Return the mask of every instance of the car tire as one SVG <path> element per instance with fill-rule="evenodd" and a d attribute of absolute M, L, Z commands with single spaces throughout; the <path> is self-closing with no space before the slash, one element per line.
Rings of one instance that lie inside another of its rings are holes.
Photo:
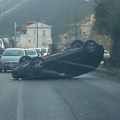
<path fill-rule="evenodd" d="M 96 50 L 96 46 L 97 46 L 96 42 L 92 40 L 89 40 L 85 42 L 84 45 L 84 49 L 88 52 L 94 52 Z"/>
<path fill-rule="evenodd" d="M 31 60 L 31 57 L 27 56 L 22 56 L 19 60 L 19 64 L 26 62 Z"/>
<path fill-rule="evenodd" d="M 41 57 L 35 57 L 31 60 L 30 64 L 35 68 L 42 68 L 44 64 L 44 59 Z"/>
<path fill-rule="evenodd" d="M 71 48 L 83 48 L 83 43 L 84 45 L 83 41 L 79 40 L 76 40 L 71 43 Z"/>

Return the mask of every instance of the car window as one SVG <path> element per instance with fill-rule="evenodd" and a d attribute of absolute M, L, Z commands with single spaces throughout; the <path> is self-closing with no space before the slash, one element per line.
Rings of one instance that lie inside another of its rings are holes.
<path fill-rule="evenodd" d="M 2 55 L 3 56 L 23 56 L 24 54 L 23 50 L 5 50 Z"/>
<path fill-rule="evenodd" d="M 36 55 L 36 51 L 34 50 L 24 50 L 26 51 L 26 55 Z"/>
<path fill-rule="evenodd" d="M 39 55 L 40 54 L 40 50 L 38 49 L 36 49 L 37 54 Z"/>

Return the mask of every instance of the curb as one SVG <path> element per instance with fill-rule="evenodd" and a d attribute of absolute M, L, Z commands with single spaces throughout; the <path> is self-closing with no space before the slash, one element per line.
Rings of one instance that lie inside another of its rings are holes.
<path fill-rule="evenodd" d="M 107 74 L 120 75 L 120 69 L 110 68 L 105 67 L 102 65 L 98 66 L 99 67 L 95 70 L 98 72 L 107 73 Z M 111 69 L 111 70 L 110 71 L 110 69 Z"/>

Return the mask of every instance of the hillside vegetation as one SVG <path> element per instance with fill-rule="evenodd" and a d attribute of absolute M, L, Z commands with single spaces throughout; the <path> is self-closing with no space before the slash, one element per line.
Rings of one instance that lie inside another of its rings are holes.
<path fill-rule="evenodd" d="M 112 40 L 111 53 L 111 65 L 115 67 L 119 67 L 120 69 L 120 26 L 119 28 L 120 24 L 120 0 L 103 0 L 99 1 L 96 1 L 95 10 L 95 16 L 96 20 L 95 23 L 95 27 L 97 32 L 102 35 L 106 35 L 110 36 L 111 42 Z"/>
<path fill-rule="evenodd" d="M 87 16 L 92 13 L 93 13 L 93 3 L 91 2 L 87 2 L 83 0 L 38 0 L 38 19 L 40 22 L 44 22 L 47 24 L 52 25 L 52 37 L 58 36 L 58 34 L 59 34 L 66 31 L 69 24 L 75 23 L 75 21 L 78 21 L 85 18 L 85 16 Z M 14 36 L 14 24 L 15 22 L 20 25 L 25 25 L 26 21 L 36 21 L 37 17 L 37 0 L 1 0 L 0 3 L 1 5 L 1 2 L 4 2 L 4 4 L 2 7 L 0 6 L 0 14 L 4 12 L 6 9 L 8 10 L 12 8 L 14 8 L 16 9 L 11 10 L 8 14 L 4 14 L 0 19 L 0 36 Z M 18 3 L 23 3 L 18 6 L 15 8 L 16 5 L 20 4 Z M 76 15 L 76 20 L 75 17 L 75 13 Z M 82 2 L 83 1 L 85 2 Z"/>

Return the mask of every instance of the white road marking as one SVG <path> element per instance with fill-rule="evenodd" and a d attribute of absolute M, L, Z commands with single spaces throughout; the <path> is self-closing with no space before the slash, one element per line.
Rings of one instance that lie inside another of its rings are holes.
<path fill-rule="evenodd" d="M 17 120 L 23 120 L 23 81 L 20 81 L 20 83 L 18 93 L 18 97 L 17 110 Z"/>

